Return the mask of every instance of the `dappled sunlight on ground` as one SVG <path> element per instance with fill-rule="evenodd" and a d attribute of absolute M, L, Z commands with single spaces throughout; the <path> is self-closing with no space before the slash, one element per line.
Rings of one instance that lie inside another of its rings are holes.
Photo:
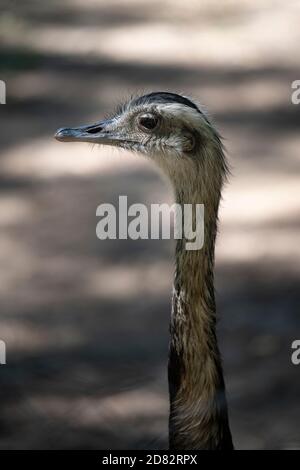
<path fill-rule="evenodd" d="M 128 203 L 172 202 L 171 190 L 147 160 L 122 151 L 54 142 L 53 135 L 57 128 L 95 122 L 133 91 L 165 89 L 186 92 L 208 107 L 224 137 L 232 172 L 221 204 L 216 273 L 217 302 L 220 320 L 219 335 L 224 362 L 234 440 L 238 448 L 281 448 L 300 447 L 299 371 L 290 362 L 290 343 L 300 336 L 299 297 L 300 244 L 299 239 L 300 192 L 299 181 L 299 107 L 290 104 L 291 82 L 299 78 L 299 2 L 259 1 L 214 1 L 167 2 L 72 0 L 46 2 L 23 0 L 12 12 L 9 1 L 4 0 L 0 30 L 1 78 L 7 81 L 7 105 L 1 107 L 0 206 L 0 228 L 1 296 L 0 339 L 7 342 L 7 364 L 0 369 L 1 418 L 0 425 L 0 448 L 160 448 L 166 446 L 168 406 L 166 368 L 174 244 L 167 241 L 97 240 L 96 235 L 96 207 L 103 202 L 118 203 L 118 195 L 128 195 Z"/>

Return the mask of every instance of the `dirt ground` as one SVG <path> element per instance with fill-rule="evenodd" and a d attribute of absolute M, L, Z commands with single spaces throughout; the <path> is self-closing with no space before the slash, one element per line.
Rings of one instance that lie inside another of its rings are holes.
<path fill-rule="evenodd" d="M 300 338 L 299 283 L 300 260 L 299 107 L 291 103 L 291 83 L 299 78 L 300 2 L 263 0 L 197 1 L 90 0 L 14 1 L 2 0 L 0 22 L 0 78 L 7 84 L 7 104 L 0 106 L 1 121 L 0 142 L 0 299 L 0 338 L 7 343 L 7 364 L 0 367 L 0 449 L 153 449 L 166 447 L 168 404 L 166 370 L 174 243 L 166 241 L 99 241 L 96 237 L 96 207 L 103 202 L 116 203 L 119 195 L 128 195 L 129 202 L 171 202 L 171 191 L 151 164 L 127 153 L 56 142 L 52 136 L 57 128 L 96 121 L 130 93 L 153 90 L 180 91 L 196 98 L 209 109 L 224 137 L 233 173 L 223 197 L 216 257 L 216 284 L 219 319 L 219 339 L 224 361 L 231 425 L 237 449 L 287 449 L 300 447 L 300 368 L 291 363 L 291 342 Z"/>

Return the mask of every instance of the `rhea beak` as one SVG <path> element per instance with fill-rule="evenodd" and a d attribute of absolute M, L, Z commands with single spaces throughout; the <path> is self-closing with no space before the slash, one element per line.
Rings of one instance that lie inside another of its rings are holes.
<path fill-rule="evenodd" d="M 116 131 L 112 131 L 112 120 L 106 120 L 92 125 L 82 126 L 75 128 L 60 128 L 56 133 L 54 137 L 59 141 L 64 142 L 81 142 L 96 143 L 110 145 L 115 145 L 122 140 L 120 136 L 117 135 Z"/>

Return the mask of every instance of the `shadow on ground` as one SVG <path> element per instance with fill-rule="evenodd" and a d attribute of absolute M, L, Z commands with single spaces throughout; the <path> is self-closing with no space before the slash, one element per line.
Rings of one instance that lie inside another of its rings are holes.
<path fill-rule="evenodd" d="M 124 173 L 116 168 L 108 174 L 67 175 L 47 178 L 2 170 L 0 178 L 0 205 L 12 202 L 17 215 L 2 224 L 0 251 L 4 281 L 1 288 L 0 338 L 7 342 L 7 365 L 0 370 L 0 448 L 101 449 L 166 448 L 168 403 L 166 376 L 173 245 L 165 241 L 98 241 L 95 236 L 95 208 L 102 202 L 117 202 L 118 194 L 127 194 L 130 202 L 159 202 L 169 196 L 158 176 L 146 168 Z M 299 172 L 299 162 L 277 153 L 278 142 L 296 134 L 299 126 L 299 113 L 296 107 L 276 102 L 255 110 L 234 101 L 236 87 L 247 87 L 264 82 L 266 86 L 294 80 L 298 70 L 294 67 L 256 65 L 246 69 L 230 64 L 225 68 L 205 64 L 201 67 L 184 65 L 122 61 L 107 56 L 85 57 L 36 50 L 7 44 L 0 47 L 0 72 L 8 82 L 8 104 L 0 109 L 3 116 L 0 145 L 2 165 L 17 148 L 34 143 L 38 139 L 51 145 L 53 132 L 60 126 L 83 123 L 99 113 L 99 118 L 118 102 L 120 96 L 138 90 L 153 88 L 184 90 L 199 95 L 221 90 L 223 95 L 232 94 L 231 106 L 216 105 L 216 120 L 232 141 L 245 134 L 243 160 L 265 172 L 267 182 L 269 169 L 280 174 Z M 299 442 L 298 421 L 300 416 L 298 371 L 290 362 L 290 346 L 300 330 L 298 276 L 295 268 L 287 263 L 255 258 L 254 262 L 222 260 L 217 263 L 217 295 L 220 318 L 219 335 L 224 358 L 233 435 L 239 448 L 284 448 Z M 142 8 L 95 7 L 84 13 L 77 7 L 66 4 L 57 12 L 59 1 L 42 8 L 41 2 L 27 1 L 20 4 L 19 17 L 33 26 L 42 24 L 100 26 L 105 29 L 115 25 L 141 24 L 158 20 L 158 12 L 149 6 Z M 287 216 L 284 220 L 262 221 L 260 230 L 300 230 L 294 218 Z M 28 214 L 17 209 L 26 203 L 30 208 Z M 246 231 L 253 230 L 253 226 L 240 227 Z M 58 147 L 63 159 L 64 150 Z"/>

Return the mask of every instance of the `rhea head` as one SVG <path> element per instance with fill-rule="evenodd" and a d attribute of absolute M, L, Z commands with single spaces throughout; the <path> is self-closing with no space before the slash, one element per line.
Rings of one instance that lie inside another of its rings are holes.
<path fill-rule="evenodd" d="M 143 154 L 153 160 L 159 166 L 172 182 L 176 192 L 187 195 L 190 191 L 195 192 L 201 186 L 207 190 L 211 188 L 219 196 L 223 180 L 226 174 L 226 163 L 220 138 L 217 132 L 204 112 L 192 100 L 177 94 L 165 92 L 155 92 L 142 96 L 133 98 L 124 105 L 110 118 L 90 125 L 86 125 L 74 128 L 60 128 L 55 135 L 56 139 L 63 142 L 86 142 L 123 148 Z"/>
<path fill-rule="evenodd" d="M 191 99 L 172 93 L 159 92 L 132 99 L 109 119 L 90 125 L 74 128 L 65 128 L 58 131 L 55 137 L 61 141 L 81 141 L 114 146 L 129 149 L 143 154 L 156 163 L 170 179 L 174 187 L 177 203 L 184 204 L 203 203 L 205 207 L 205 238 L 203 250 L 186 251 L 181 240 L 177 240 L 176 253 L 176 268 L 174 284 L 170 332 L 171 333 L 169 364 L 170 416 L 169 426 L 170 432 L 170 448 L 177 450 L 208 449 L 232 449 L 232 442 L 228 422 L 223 377 L 215 330 L 215 307 L 213 281 L 214 247 L 216 232 L 218 208 L 222 184 L 226 173 L 226 162 L 221 141 L 218 134 L 203 111 Z"/>

